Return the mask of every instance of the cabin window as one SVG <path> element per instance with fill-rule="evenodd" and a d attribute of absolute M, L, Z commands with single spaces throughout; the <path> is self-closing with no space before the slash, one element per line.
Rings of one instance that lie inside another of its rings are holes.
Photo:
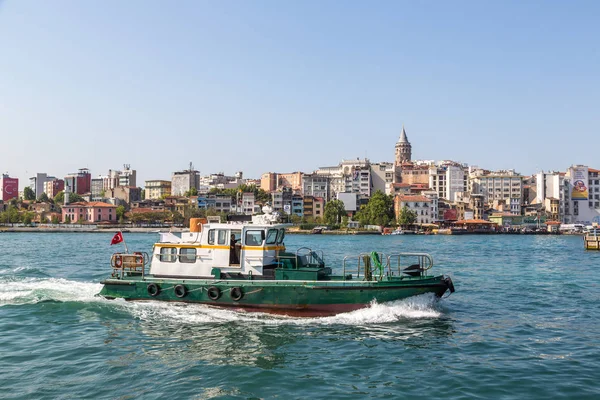
<path fill-rule="evenodd" d="M 179 261 L 182 263 L 195 263 L 196 261 L 196 249 L 194 248 L 181 248 L 180 250 L 179 257 Z"/>
<path fill-rule="evenodd" d="M 277 240 L 277 243 L 282 243 L 284 239 L 285 235 L 285 229 L 280 229 L 279 232 Z"/>
<path fill-rule="evenodd" d="M 210 229 L 208 233 L 208 244 L 213 245 L 215 241 L 215 231 L 214 229 Z"/>
<path fill-rule="evenodd" d="M 218 244 L 221 245 L 225 245 L 227 242 L 227 231 L 225 230 L 218 230 Z"/>
<path fill-rule="evenodd" d="M 245 241 L 245 245 L 250 246 L 258 246 L 262 245 L 262 241 L 264 240 L 264 231 L 260 230 L 247 230 L 246 233 Z"/>
<path fill-rule="evenodd" d="M 160 256 L 159 258 L 161 262 L 175 262 L 177 257 L 177 249 L 174 247 L 162 247 L 160 250 Z"/>
<path fill-rule="evenodd" d="M 278 230 L 276 229 L 269 229 L 267 235 L 266 239 L 266 243 L 267 245 L 271 244 L 275 244 L 277 240 Z"/>

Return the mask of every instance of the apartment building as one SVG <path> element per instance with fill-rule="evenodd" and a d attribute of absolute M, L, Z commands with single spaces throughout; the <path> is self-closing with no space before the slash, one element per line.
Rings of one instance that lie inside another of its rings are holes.
<path fill-rule="evenodd" d="M 565 201 L 563 222 L 569 224 L 577 223 L 579 224 L 590 225 L 594 223 L 600 223 L 600 170 L 595 169 L 582 165 L 574 165 L 567 169 L 564 179 L 565 191 Z"/>
<path fill-rule="evenodd" d="M 513 170 L 504 170 L 493 172 L 478 170 L 471 173 L 469 177 L 472 194 L 483 194 L 483 201 L 487 204 L 491 204 L 495 201 L 500 200 L 504 200 L 506 204 L 510 204 L 510 212 L 515 215 L 521 215 L 523 177 Z"/>
<path fill-rule="evenodd" d="M 171 182 L 171 196 L 182 196 L 186 192 L 194 188 L 198 190 L 200 186 L 200 175 L 199 171 L 193 169 L 193 166 L 190 162 L 190 168 L 187 170 L 173 172 Z"/>
<path fill-rule="evenodd" d="M 146 180 L 145 183 L 145 199 L 160 199 L 171 195 L 172 182 L 167 180 Z"/>
<path fill-rule="evenodd" d="M 114 205 L 102 202 L 88 202 L 90 203 L 79 202 L 75 203 L 69 204 L 62 207 L 62 222 L 66 224 L 68 220 L 72 223 L 84 222 L 88 223 L 109 222 L 117 222 L 116 211 L 116 206 Z"/>

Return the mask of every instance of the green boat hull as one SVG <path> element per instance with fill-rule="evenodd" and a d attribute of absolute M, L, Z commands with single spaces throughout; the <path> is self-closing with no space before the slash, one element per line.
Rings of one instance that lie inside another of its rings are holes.
<path fill-rule="evenodd" d="M 380 281 L 325 280 L 305 281 L 265 280 L 166 279 L 149 276 L 129 277 L 105 280 L 100 295 L 109 299 L 120 298 L 137 301 L 150 300 L 193 303 L 298 316 L 326 316 L 355 310 L 366 307 L 374 300 L 380 303 L 393 301 L 427 293 L 433 293 L 440 298 L 447 290 L 454 291 L 451 279 L 441 275 L 399 278 L 387 278 Z"/>

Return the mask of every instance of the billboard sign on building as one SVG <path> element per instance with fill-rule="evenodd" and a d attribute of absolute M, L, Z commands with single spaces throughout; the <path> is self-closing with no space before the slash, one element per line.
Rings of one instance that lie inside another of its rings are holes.
<path fill-rule="evenodd" d="M 579 200 L 588 200 L 588 168 L 586 167 L 578 166 L 570 168 L 572 172 L 571 177 L 572 190 L 571 193 L 571 199 L 576 201 Z"/>
<path fill-rule="evenodd" d="M 2 200 L 7 201 L 13 198 L 18 198 L 18 179 L 14 178 L 2 177 Z"/>
<path fill-rule="evenodd" d="M 458 214 L 456 209 L 447 209 L 449 210 L 445 210 L 443 215 L 443 219 L 447 221 L 454 221 L 458 220 Z"/>

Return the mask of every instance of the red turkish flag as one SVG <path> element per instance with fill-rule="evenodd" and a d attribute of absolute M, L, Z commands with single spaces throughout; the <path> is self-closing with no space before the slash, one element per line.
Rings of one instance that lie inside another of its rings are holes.
<path fill-rule="evenodd" d="M 123 242 L 123 237 L 121 232 L 117 232 L 114 236 L 111 241 L 111 245 L 117 244 Z"/>

